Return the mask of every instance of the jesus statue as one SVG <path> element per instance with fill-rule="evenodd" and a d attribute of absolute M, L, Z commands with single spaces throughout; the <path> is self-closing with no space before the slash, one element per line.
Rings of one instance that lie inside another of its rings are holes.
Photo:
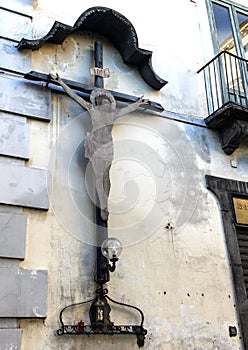
<path fill-rule="evenodd" d="M 104 89 L 98 88 L 93 89 L 90 95 L 90 103 L 86 101 L 72 90 L 60 77 L 58 74 L 54 75 L 50 73 L 51 81 L 57 82 L 71 98 L 83 108 L 88 111 L 92 122 L 92 129 L 90 133 L 88 133 L 84 140 L 85 156 L 91 162 L 95 177 L 96 185 L 96 191 L 98 196 L 102 220 L 107 221 L 109 213 L 108 208 L 108 199 L 110 188 L 109 170 L 113 160 L 113 147 L 112 130 L 115 119 L 136 110 L 141 105 L 148 104 L 149 100 L 143 98 L 143 96 L 135 102 L 121 108 L 116 108 L 116 102 L 112 94 L 108 91 Z"/>

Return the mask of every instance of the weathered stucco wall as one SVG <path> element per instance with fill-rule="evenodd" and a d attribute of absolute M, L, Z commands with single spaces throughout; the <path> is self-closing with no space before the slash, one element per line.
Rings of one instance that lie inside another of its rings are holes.
<path fill-rule="evenodd" d="M 113 131 L 115 156 L 111 171 L 109 235 L 119 238 L 123 244 L 123 252 L 108 287 L 110 297 L 140 307 L 145 315 L 145 327 L 148 331 L 144 350 L 213 350 L 217 349 L 234 350 L 242 349 L 239 333 L 236 337 L 229 337 L 229 326 L 238 326 L 232 280 L 218 205 L 212 194 L 206 189 L 204 176 L 208 174 L 246 181 L 248 166 L 246 141 L 231 157 L 224 154 L 219 143 L 218 134 L 205 127 L 206 108 L 203 82 L 196 72 L 212 54 L 206 53 L 206 47 L 211 47 L 208 26 L 202 1 L 157 1 L 155 6 L 137 3 L 127 3 L 112 1 L 72 1 L 68 2 L 36 0 L 33 9 L 33 38 L 40 38 L 48 32 L 55 20 L 72 25 L 85 10 L 93 6 L 106 6 L 118 11 L 129 19 L 136 29 L 140 47 L 153 51 L 153 67 L 156 73 L 170 82 L 160 91 L 154 92 L 141 78 L 136 69 L 125 65 L 116 49 L 104 37 L 104 66 L 110 69 L 111 76 L 105 82 L 106 88 L 148 98 L 162 104 L 166 110 L 162 114 L 139 111 L 123 117 L 115 125 Z M 21 269 L 48 270 L 46 319 L 25 319 L 16 314 L 22 333 L 21 350 L 128 349 L 136 349 L 136 338 L 127 336 L 57 337 L 55 331 L 59 328 L 58 317 L 60 309 L 69 304 L 87 300 L 94 296 L 95 241 L 92 204 L 89 193 L 88 162 L 84 159 L 83 138 L 91 127 L 88 115 L 67 96 L 43 86 L 25 84 L 29 102 L 18 107 L 22 116 L 27 114 L 25 125 L 15 120 L 28 140 L 30 131 L 30 148 L 22 150 L 25 168 L 48 172 L 49 184 L 49 211 L 40 210 L 34 205 L 24 205 L 23 213 L 27 218 L 25 259 L 19 263 Z M 45 44 L 40 50 L 32 52 L 32 69 L 48 74 L 57 72 L 64 78 L 92 84 L 88 69 L 92 64 L 92 52 L 95 34 L 73 34 L 61 45 Z M 117 324 L 137 321 L 132 314 L 112 308 L 111 320 Z M 87 316 L 85 312 L 75 317 L 68 315 L 70 321 L 77 322 Z M 22 51 L 15 54 L 25 58 L 28 52 Z M 11 79 L 11 87 L 17 84 L 15 77 Z M 6 115 L 0 122 L 5 125 Z M 4 167 L 18 166 L 7 163 Z M 27 71 L 29 67 L 23 66 L 22 71 Z M 23 36 L 30 36 L 31 30 Z M 206 45 L 203 51 L 202 39 Z M 1 221 L 6 219 L 2 213 Z M 22 249 L 18 256 L 24 254 Z M 18 206 L 24 203 L 13 203 Z"/>

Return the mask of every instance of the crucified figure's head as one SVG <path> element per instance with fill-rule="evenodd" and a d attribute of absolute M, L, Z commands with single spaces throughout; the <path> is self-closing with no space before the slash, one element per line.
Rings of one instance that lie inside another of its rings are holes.
<path fill-rule="evenodd" d="M 93 106 L 102 109 L 107 112 L 113 112 L 116 108 L 116 102 L 112 94 L 107 91 L 103 89 L 102 89 L 97 88 L 93 90 L 90 95 L 90 100 Z"/>

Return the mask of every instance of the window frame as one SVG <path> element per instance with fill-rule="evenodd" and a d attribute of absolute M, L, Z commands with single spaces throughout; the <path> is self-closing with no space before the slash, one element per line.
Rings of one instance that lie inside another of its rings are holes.
<path fill-rule="evenodd" d="M 248 16 L 248 7 L 243 6 L 233 2 L 229 0 L 206 0 L 207 11 L 209 16 L 209 20 L 212 40 L 213 46 L 214 54 L 217 55 L 221 52 L 219 45 L 218 40 L 217 30 L 215 21 L 213 7 L 213 3 L 224 7 L 228 9 L 233 33 L 234 42 L 236 50 L 236 55 L 242 59 L 246 59 L 242 41 L 241 32 L 240 34 L 237 12 Z M 235 98 L 245 99 L 247 106 L 248 104 L 248 100 L 247 96 L 248 88 L 248 72 L 244 64 L 240 62 L 239 66 L 240 74 L 241 79 L 244 91 L 243 95 L 238 94 L 238 92 L 234 91 Z M 226 86 L 223 91 L 224 95 L 224 100 L 226 100 L 228 87 Z M 218 73 L 219 79 L 221 79 L 222 74 Z M 227 83 L 222 82 L 223 86 Z"/>
<path fill-rule="evenodd" d="M 236 48 L 237 52 L 237 56 L 245 58 L 245 54 L 239 29 L 238 19 L 237 12 L 248 16 L 248 7 L 243 6 L 228 0 L 206 0 L 206 4 L 209 17 L 210 26 L 212 39 L 213 43 L 214 53 L 217 54 L 220 52 L 217 35 L 217 30 L 215 22 L 213 8 L 212 3 L 216 3 L 218 5 L 228 8 L 232 27 L 233 31 L 234 41 Z"/>
<path fill-rule="evenodd" d="M 206 175 L 205 178 L 207 187 L 216 197 L 219 203 L 226 243 L 227 251 L 232 273 L 232 277 L 236 300 L 236 307 L 239 320 L 241 338 L 243 342 L 245 350 L 248 350 L 248 300 L 245 283 L 240 251 L 239 249 L 238 234 L 238 229 L 245 226 L 248 230 L 248 225 L 243 225 L 237 224 L 233 204 L 233 197 L 236 197 L 248 199 L 248 182 L 239 181 Z"/>

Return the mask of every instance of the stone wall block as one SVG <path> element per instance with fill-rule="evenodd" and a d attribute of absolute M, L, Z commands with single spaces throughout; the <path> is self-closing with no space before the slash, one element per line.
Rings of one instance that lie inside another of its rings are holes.
<path fill-rule="evenodd" d="M 32 38 L 32 25 L 31 18 L 22 15 L 17 13 L 5 10 L 0 8 L 1 28 L 1 36 L 12 40 L 16 40 L 18 41 L 22 39 L 23 37 Z"/>
<path fill-rule="evenodd" d="M 26 231 L 26 216 L 22 215 L 2 213 L 0 213 L 0 257 L 21 259 L 25 259 L 25 253 Z"/>
<path fill-rule="evenodd" d="M 19 51 L 16 47 L 17 43 L 15 43 L 9 40 L 2 38 L 0 38 L 0 53 L 1 51 L 0 60 L 0 67 L 6 69 L 23 73 L 29 72 L 31 69 L 31 54 L 30 50 L 23 50 Z"/>
<path fill-rule="evenodd" d="M 21 348 L 21 342 L 22 330 L 20 329 L 0 329 L 0 350 L 20 350 Z"/>
<path fill-rule="evenodd" d="M 10 112 L 20 114 L 29 117 L 46 121 L 50 121 L 50 89 L 48 89 L 43 86 L 39 86 L 33 83 L 21 78 L 6 76 L 8 75 L 4 75 L 0 77 L 0 109 L 4 112 Z"/>
<path fill-rule="evenodd" d="M 46 210 L 49 208 L 48 191 L 48 175 L 46 170 L 28 167 L 24 167 L 26 166 L 2 162 L 0 165 L 0 181 L 1 185 L 0 190 L 0 203 L 5 204 L 34 208 Z"/>
<path fill-rule="evenodd" d="M 32 16 L 33 4 L 33 0 L 6 0 L 0 0 L 0 6 L 4 8 L 7 8 L 12 11 L 18 12 L 21 14 L 28 16 Z"/>
<path fill-rule="evenodd" d="M 30 135 L 30 126 L 26 123 L 21 121 L 13 120 L 9 118 L 5 118 L 0 115 L 0 154 L 24 159 L 29 159 Z"/>
<path fill-rule="evenodd" d="M 13 317 L 18 318 L 22 317 L 41 318 L 45 318 L 47 310 L 47 271 L 43 270 L 30 270 L 11 268 L 0 268 L 0 275 L 1 285 L 5 287 L 0 289 L 0 317 Z"/>

